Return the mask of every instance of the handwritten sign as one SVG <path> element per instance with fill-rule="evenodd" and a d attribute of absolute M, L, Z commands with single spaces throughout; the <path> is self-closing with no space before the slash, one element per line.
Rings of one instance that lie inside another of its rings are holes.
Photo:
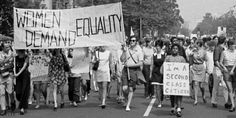
<path fill-rule="evenodd" d="M 122 43 L 124 40 L 125 35 L 124 31 L 124 27 L 122 9 L 121 3 L 116 3 L 112 4 L 95 6 L 79 8 L 71 9 L 56 10 L 40 9 L 24 9 L 14 8 L 14 45 L 16 49 L 37 49 L 60 48 L 65 48 L 84 47 L 95 46 L 116 45 Z"/>
<path fill-rule="evenodd" d="M 165 62 L 164 65 L 164 95 L 175 95 L 184 96 L 188 96 L 190 95 L 189 84 L 189 64 L 185 63 L 167 62 Z"/>
<path fill-rule="evenodd" d="M 40 54 L 36 55 L 32 55 L 30 59 L 30 61 L 29 68 L 28 68 L 31 74 L 31 77 L 33 81 L 41 81 L 43 80 L 41 79 L 46 80 L 48 75 L 48 70 L 50 58 L 47 56 L 43 54 Z"/>

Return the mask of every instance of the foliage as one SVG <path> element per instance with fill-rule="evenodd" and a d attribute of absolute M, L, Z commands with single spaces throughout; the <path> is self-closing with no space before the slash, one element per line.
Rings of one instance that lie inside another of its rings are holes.
<path fill-rule="evenodd" d="M 1 31 L 0 29 L 0 34 L 3 34 L 4 35 L 13 37 L 13 1 L 9 0 L 0 0 L 0 27 Z"/>
<path fill-rule="evenodd" d="M 220 17 L 216 18 L 215 18 L 210 14 L 212 13 L 206 13 L 202 20 L 193 31 L 193 33 L 195 33 L 199 30 L 201 34 L 201 35 L 206 34 L 208 35 L 217 34 L 217 28 L 220 27 L 226 27 L 227 31 L 227 34 L 230 36 L 235 36 L 236 26 L 236 19 L 233 14 L 233 11 L 230 11 L 226 13 Z"/>

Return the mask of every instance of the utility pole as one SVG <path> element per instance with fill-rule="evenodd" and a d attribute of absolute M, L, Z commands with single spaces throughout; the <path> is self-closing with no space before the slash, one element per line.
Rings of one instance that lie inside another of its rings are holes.
<path fill-rule="evenodd" d="M 142 19 L 140 15 L 140 39 L 141 41 L 143 37 L 142 26 Z M 140 5 L 142 5 L 142 0 L 140 0 Z"/>

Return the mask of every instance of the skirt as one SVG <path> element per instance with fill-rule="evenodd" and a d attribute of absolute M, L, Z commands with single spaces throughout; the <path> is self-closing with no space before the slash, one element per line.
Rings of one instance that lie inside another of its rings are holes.
<path fill-rule="evenodd" d="M 193 64 L 191 68 L 190 69 L 190 75 L 193 81 L 200 82 L 205 82 L 206 76 L 206 70 L 204 65 L 202 64 Z"/>

